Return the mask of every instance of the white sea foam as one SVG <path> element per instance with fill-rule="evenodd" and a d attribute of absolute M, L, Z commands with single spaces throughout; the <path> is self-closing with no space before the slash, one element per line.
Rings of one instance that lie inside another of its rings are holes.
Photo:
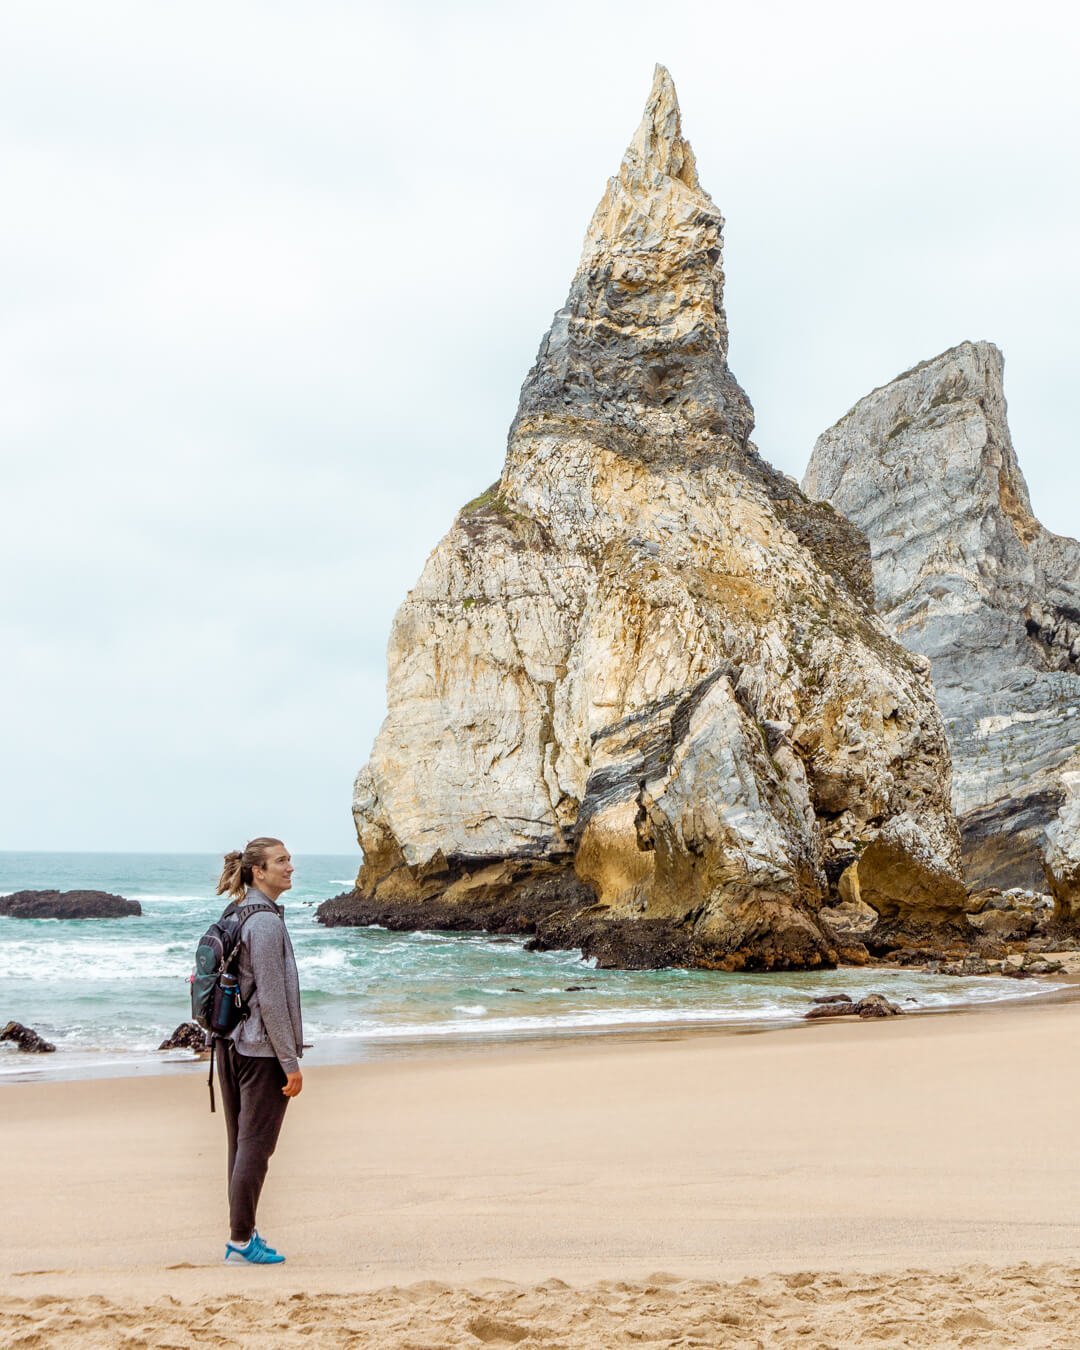
<path fill-rule="evenodd" d="M 315 952 L 304 952 L 297 954 L 296 959 L 298 971 L 303 972 L 324 969 L 340 969 L 346 966 L 348 953 L 343 948 L 328 948 L 324 950 Z"/>
<path fill-rule="evenodd" d="M 127 895 L 128 899 L 136 900 L 142 903 L 183 903 L 202 902 L 209 903 L 212 899 L 216 903 L 224 904 L 219 897 L 212 897 L 209 892 L 198 894 L 186 894 L 142 893 L 135 892 Z"/>
<path fill-rule="evenodd" d="M 32 940 L 7 941 L 0 946 L 0 980 L 28 980 L 38 983 L 55 984 L 70 988 L 73 983 L 116 983 L 134 979 L 187 978 L 191 970 L 193 949 L 180 951 L 171 944 L 148 941 L 141 942 L 72 937 L 44 943 Z"/>
<path fill-rule="evenodd" d="M 559 1014 L 490 1018 L 481 1022 L 457 1018 L 444 1021 L 401 1025 L 360 1022 L 351 1027 L 323 1031 L 313 1026 L 311 1034 L 361 1036 L 366 1039 L 384 1040 L 481 1035 L 498 1037 L 529 1033 L 553 1033 L 565 1031 L 701 1022 L 720 1024 L 731 1022 L 797 1020 L 798 1014 L 792 1010 L 775 1007 L 760 1006 L 746 1009 L 718 1008 L 671 1010 L 630 1009 L 616 1010 L 581 1010 Z M 459 1006 L 453 1010 L 464 1014 L 468 1009 Z"/>
<path fill-rule="evenodd" d="M 85 1046 L 66 1046 L 57 1040 L 56 1053 L 44 1056 L 8 1055 L 0 1052 L 0 1079 L 10 1083 L 38 1078 L 70 1077 L 75 1078 L 116 1076 L 118 1072 L 159 1072 L 165 1069 L 174 1071 L 200 1062 L 190 1051 L 173 1051 L 165 1052 L 127 1049 L 118 1047 L 96 1048 Z"/>
<path fill-rule="evenodd" d="M 313 1037 L 357 1037 L 374 1041 L 485 1036 L 497 1038 L 566 1032 L 600 1031 L 636 1027 L 708 1024 L 719 1026 L 802 1021 L 807 1005 L 763 1000 L 739 1007 L 726 1004 L 694 1008 L 680 1007 L 577 1009 L 568 1012 L 475 1019 L 488 1010 L 481 1005 L 457 1005 L 452 1011 L 468 1016 L 420 1023 L 390 1023 L 362 1019 L 347 1025 L 323 1027 L 312 1022 L 310 1029 Z M 977 1002 L 1000 1002 L 1036 996 L 1060 985 L 1018 988 L 1014 981 L 982 978 L 977 988 Z M 920 990 L 919 1008 L 928 1010 L 962 1006 L 972 1001 L 970 989 L 953 992 Z M 903 996 L 894 990 L 893 999 Z"/>

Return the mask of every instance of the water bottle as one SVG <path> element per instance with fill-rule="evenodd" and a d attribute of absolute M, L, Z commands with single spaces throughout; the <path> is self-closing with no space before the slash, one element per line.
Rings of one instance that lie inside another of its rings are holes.
<path fill-rule="evenodd" d="M 235 1029 L 241 1019 L 243 1006 L 240 994 L 239 982 L 236 976 L 230 973 L 224 973 L 219 976 L 215 989 L 211 1019 L 211 1031 L 214 1035 L 227 1036 Z"/>

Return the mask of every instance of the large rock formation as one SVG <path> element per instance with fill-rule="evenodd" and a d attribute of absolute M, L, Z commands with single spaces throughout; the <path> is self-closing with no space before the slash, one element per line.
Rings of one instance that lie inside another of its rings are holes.
<path fill-rule="evenodd" d="M 835 944 L 817 915 L 842 873 L 883 914 L 945 919 L 963 906 L 958 837 L 949 805 L 949 753 L 924 662 L 892 641 L 871 609 L 867 544 L 856 529 L 761 461 L 750 442 L 752 407 L 728 368 L 719 211 L 700 185 L 669 74 L 658 67 L 642 122 L 591 221 L 577 274 L 523 388 L 501 480 L 461 511 L 396 616 L 389 645 L 388 716 L 356 785 L 354 810 L 364 861 L 355 893 L 323 908 L 324 921 L 539 928 L 538 943 L 588 944 L 602 961 L 631 964 L 672 961 L 729 967 L 812 966 L 835 959 Z"/>
<path fill-rule="evenodd" d="M 1080 770 L 1080 544 L 1049 532 L 1035 519 L 1007 426 L 1002 354 L 989 343 L 963 343 L 870 393 L 818 439 L 803 483 L 808 494 L 835 506 L 863 529 L 870 538 L 877 606 L 891 629 L 907 647 L 932 659 L 934 681 L 952 745 L 955 807 L 961 818 L 966 870 L 973 885 L 1039 887 L 1046 864 L 1062 912 L 1080 904 L 1076 823 L 1051 824 L 1066 807 L 1066 782 Z M 1054 847 L 1044 860 L 1045 829 L 1052 825 Z"/>

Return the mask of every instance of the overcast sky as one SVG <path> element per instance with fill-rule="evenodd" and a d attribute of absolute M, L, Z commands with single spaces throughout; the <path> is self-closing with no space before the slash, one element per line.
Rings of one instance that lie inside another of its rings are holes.
<path fill-rule="evenodd" d="M 392 614 L 460 505 L 498 477 L 519 387 L 573 275 L 587 221 L 637 124 L 657 60 L 672 70 L 703 184 L 725 214 L 731 366 L 757 409 L 756 444 L 775 465 L 800 477 L 816 436 L 871 388 L 963 339 L 989 339 L 1004 349 L 1012 434 L 1039 518 L 1057 532 L 1080 535 L 1080 480 L 1073 394 L 1079 353 L 1078 14 L 1057 4 L 619 3 L 329 3 L 4 0 L 0 10 L 0 97 L 4 206 L 0 218 L 0 441 L 3 457 L 0 849 L 226 850 L 261 832 L 280 834 L 298 851 L 352 851 L 351 786 L 384 713 L 385 649 Z"/>

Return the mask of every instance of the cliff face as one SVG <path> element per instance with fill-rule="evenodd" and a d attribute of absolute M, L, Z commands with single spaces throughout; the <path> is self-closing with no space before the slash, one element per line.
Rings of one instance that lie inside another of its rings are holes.
<path fill-rule="evenodd" d="M 911 370 L 863 399 L 816 443 L 803 486 L 808 494 L 833 505 L 862 528 L 870 538 L 877 605 L 892 632 L 910 649 L 928 657 L 952 748 L 955 807 L 961 818 L 966 869 L 972 884 L 1041 886 L 1046 864 L 1061 907 L 1078 903 L 1076 831 L 1053 825 L 1066 803 L 1069 772 L 1080 767 L 1080 544 L 1050 533 L 1035 519 L 1007 426 L 1002 354 L 988 343 L 965 343 Z M 1054 850 L 1044 857 L 1046 827 L 1053 826 Z"/>
<path fill-rule="evenodd" d="M 324 919 L 409 924 L 539 927 L 539 941 L 574 945 L 610 931 L 601 960 L 761 967 L 815 965 L 835 959 L 835 946 L 816 913 L 846 869 L 875 907 L 892 916 L 947 917 L 963 905 L 945 736 L 923 661 L 892 641 L 871 609 L 869 553 L 860 532 L 763 463 L 748 440 L 754 415 L 728 366 L 719 211 L 700 185 L 669 75 L 659 67 L 640 126 L 591 221 L 577 274 L 523 388 L 501 480 L 461 511 L 396 616 L 389 647 L 388 716 L 356 785 L 354 811 L 364 858 L 356 895 Z"/>

